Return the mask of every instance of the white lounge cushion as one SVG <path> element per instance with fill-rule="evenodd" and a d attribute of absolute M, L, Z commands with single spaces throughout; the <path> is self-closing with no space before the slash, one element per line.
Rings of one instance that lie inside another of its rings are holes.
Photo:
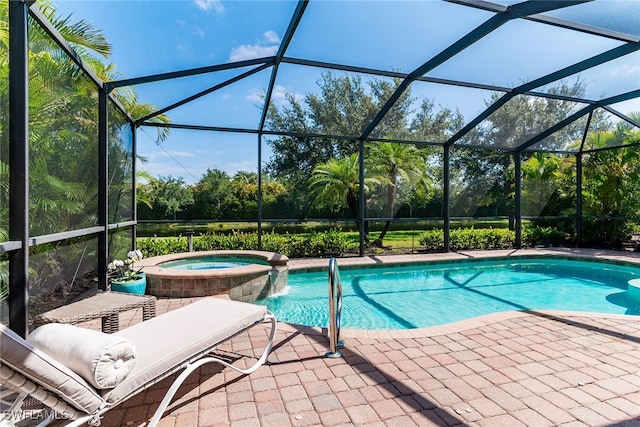
<path fill-rule="evenodd" d="M 0 324 L 0 347 L 1 351 L 0 368 L 0 383 L 10 379 L 14 370 L 59 396 L 74 407 L 89 413 L 96 411 L 102 405 L 103 400 L 93 387 L 88 384 L 85 380 L 58 361 L 39 350 L 16 334 L 4 325 Z M 4 369 L 1 365 L 5 365 L 10 369 Z"/>
<path fill-rule="evenodd" d="M 13 384 L 18 372 L 47 388 L 73 406 L 91 415 L 116 405 L 149 386 L 179 370 L 189 362 L 196 360 L 236 334 L 264 320 L 268 312 L 264 306 L 256 305 L 210 297 L 120 331 L 112 336 L 126 338 L 135 343 L 138 353 L 135 366 L 129 375 L 113 389 L 96 390 L 81 377 L 63 364 L 36 348 L 0 324 L 0 383 Z M 14 385 L 22 387 L 24 383 Z"/>
<path fill-rule="evenodd" d="M 124 337 L 107 334 L 97 331 L 65 324 L 50 323 L 37 328 L 28 336 L 27 341 L 42 351 L 65 365 L 83 378 L 97 389 L 109 389 L 113 388 L 123 381 L 134 367 L 137 350 L 133 343 Z"/>
<path fill-rule="evenodd" d="M 100 392 L 109 403 L 115 403 L 151 382 L 164 376 L 169 372 L 176 372 L 176 368 L 196 359 L 231 337 L 256 323 L 262 321 L 267 312 L 266 307 L 247 303 L 212 297 L 208 297 L 178 309 L 118 331 L 113 335 L 127 338 L 136 344 L 138 351 L 137 363 L 130 375 L 119 385 L 112 390 Z"/>

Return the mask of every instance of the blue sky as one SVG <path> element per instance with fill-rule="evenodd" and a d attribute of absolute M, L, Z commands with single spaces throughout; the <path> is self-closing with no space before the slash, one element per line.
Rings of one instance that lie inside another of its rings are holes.
<path fill-rule="evenodd" d="M 296 5 L 295 1 L 186 0 L 160 1 L 89 0 L 81 1 L 53 1 L 61 15 L 72 13 L 102 30 L 114 49 L 110 59 L 125 76 L 129 78 L 272 55 L 276 52 Z M 409 72 L 490 17 L 490 13 L 440 1 L 333 1 L 311 0 L 286 55 L 292 57 Z M 521 20 L 504 25 L 486 38 L 430 72 L 427 76 L 512 87 L 619 45 L 619 42 Z M 188 184 L 197 181 L 208 168 L 225 170 L 231 175 L 240 170 L 257 170 L 257 135 L 172 130 L 170 139 L 158 147 L 154 141 L 154 129 L 148 127 L 139 132 L 139 153 L 149 160 L 142 168 L 157 176 L 182 176 Z M 269 85 L 270 69 L 167 113 L 174 123 L 255 128 L 260 119 L 261 95 Z M 603 21 L 619 30 L 632 31 L 640 27 L 640 0 L 599 0 L 593 4 L 556 12 L 557 16 L 597 25 Z M 588 96 L 596 98 L 640 88 L 640 54 L 637 53 L 580 75 L 588 84 Z M 247 70 L 243 69 L 137 86 L 140 100 L 164 107 Z M 468 121 L 482 110 L 490 92 L 417 82 L 412 85 L 413 96 L 433 98 L 436 105 L 460 110 Z M 317 82 L 323 70 L 282 64 L 274 91 L 274 101 L 281 104 L 285 91 L 301 97 L 308 92 L 318 92 Z M 636 100 L 615 107 L 624 112 L 640 110 L 640 102 Z M 263 162 L 271 153 L 264 143 Z"/>

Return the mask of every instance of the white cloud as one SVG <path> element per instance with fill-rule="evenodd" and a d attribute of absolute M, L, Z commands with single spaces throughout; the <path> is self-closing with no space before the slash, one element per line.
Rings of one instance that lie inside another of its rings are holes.
<path fill-rule="evenodd" d="M 220 0 L 195 0 L 194 2 L 198 8 L 207 12 L 212 10 L 217 13 L 220 14 L 224 12 L 224 7 Z"/>
<path fill-rule="evenodd" d="M 272 30 L 268 30 L 263 34 L 263 38 L 266 43 L 273 44 L 279 44 L 280 42 L 279 36 L 278 36 L 276 32 Z"/>
<path fill-rule="evenodd" d="M 263 92 L 257 91 L 259 90 L 255 90 L 251 92 L 246 96 L 247 100 L 252 102 L 259 103 L 263 102 Z"/>
<path fill-rule="evenodd" d="M 626 101 L 612 105 L 613 108 L 619 111 L 624 114 L 629 114 L 633 112 L 637 112 L 640 111 L 640 101 L 638 98 Z"/>
<path fill-rule="evenodd" d="M 174 150 L 168 151 L 159 149 L 150 153 L 145 156 L 150 160 L 154 160 L 158 159 L 182 157 L 184 158 L 188 157 L 192 157 L 195 155 L 191 152 L 181 151 L 172 151 Z"/>
<path fill-rule="evenodd" d="M 255 172 L 257 168 L 256 163 L 251 161 L 242 161 L 238 162 L 229 162 L 222 168 L 231 176 L 235 175 L 237 172 L 242 171 Z"/>
<path fill-rule="evenodd" d="M 286 92 L 286 88 L 283 86 L 279 85 L 275 85 L 273 91 L 272 95 L 272 99 L 277 100 L 281 100 L 285 99 Z"/>
<path fill-rule="evenodd" d="M 248 94 L 246 97 L 247 101 L 255 102 L 256 104 L 260 104 L 264 102 L 264 91 L 260 91 L 256 89 Z"/>
<path fill-rule="evenodd" d="M 265 32 L 259 40 L 254 44 L 244 44 L 233 48 L 230 54 L 229 60 L 232 62 L 275 55 L 277 52 L 280 42 L 278 35 L 274 31 L 270 30 Z"/>
<path fill-rule="evenodd" d="M 622 64 L 617 67 L 611 69 L 609 75 L 613 78 L 619 79 L 632 77 L 636 75 L 640 74 L 640 65 L 628 63 Z"/>
<path fill-rule="evenodd" d="M 250 59 L 264 57 L 269 56 L 273 56 L 277 52 L 278 46 L 243 45 L 233 48 L 230 55 L 230 61 L 233 62 Z"/>
<path fill-rule="evenodd" d="M 281 104 L 285 102 L 286 98 L 285 96 L 287 92 L 286 87 L 279 85 L 275 85 L 272 93 L 271 100 L 277 104 Z M 262 103 L 264 102 L 264 90 L 260 91 L 256 89 L 248 94 L 246 97 L 246 99 L 253 102 Z M 301 102 L 304 100 L 304 95 L 296 93 L 293 93 L 295 99 Z"/>
<path fill-rule="evenodd" d="M 249 93 L 246 97 L 246 99 L 252 102 L 260 103 L 264 103 L 264 98 L 265 90 L 255 89 Z M 284 94 L 286 89 L 283 86 L 275 85 L 272 94 L 272 100 L 280 100 L 284 98 Z"/>

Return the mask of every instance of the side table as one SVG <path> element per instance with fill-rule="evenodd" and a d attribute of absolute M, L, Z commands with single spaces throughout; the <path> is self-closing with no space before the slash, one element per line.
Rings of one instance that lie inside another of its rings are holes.
<path fill-rule="evenodd" d="M 137 295 L 108 291 L 110 292 L 99 292 L 95 295 L 87 298 L 38 315 L 36 316 L 35 325 L 38 326 L 47 323 L 61 323 L 74 324 L 99 318 L 102 318 L 102 331 L 106 333 L 112 333 L 119 330 L 119 313 L 129 310 L 138 308 L 142 308 L 143 312 L 143 321 L 147 320 L 155 316 L 156 310 L 156 297 L 148 295 Z"/>

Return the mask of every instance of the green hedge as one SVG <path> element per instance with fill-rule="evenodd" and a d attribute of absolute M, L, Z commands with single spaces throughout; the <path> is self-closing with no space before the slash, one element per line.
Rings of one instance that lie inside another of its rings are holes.
<path fill-rule="evenodd" d="M 329 231 L 307 234 L 278 234 L 274 232 L 262 234 L 262 242 L 263 250 L 283 254 L 290 257 L 306 257 L 339 256 L 347 252 L 355 250 L 354 244 L 349 242 L 345 234 L 340 229 L 333 229 Z M 226 250 L 258 250 L 258 236 L 256 232 L 249 232 L 235 231 L 230 234 L 221 234 L 213 233 L 193 237 L 193 251 Z M 185 252 L 188 250 L 188 242 L 186 237 L 167 237 L 139 238 L 136 245 L 146 257 Z"/>
<path fill-rule="evenodd" d="M 263 250 L 283 254 L 293 258 L 340 256 L 348 252 L 357 251 L 357 244 L 349 241 L 346 234 L 339 229 L 333 229 L 328 231 L 306 234 L 279 234 L 274 231 L 262 235 Z M 505 229 L 484 229 L 463 228 L 450 230 L 450 250 L 480 250 L 513 248 L 515 243 L 515 232 Z M 211 233 L 193 238 L 193 249 L 197 251 L 220 250 L 258 250 L 258 236 L 256 232 L 235 231 L 230 234 Z M 146 257 L 185 252 L 188 250 L 188 242 L 185 236 L 169 237 L 138 238 L 137 246 Z M 534 226 L 523 228 L 522 246 L 532 246 L 536 245 L 553 246 L 565 244 L 570 239 L 566 233 L 555 228 Z M 420 236 L 419 243 L 428 252 L 440 252 L 444 250 L 444 230 L 427 230 Z"/>
<path fill-rule="evenodd" d="M 137 249 L 139 249 L 143 254 L 145 258 L 162 255 L 186 252 L 188 251 L 188 242 L 186 237 L 175 237 L 171 238 L 155 237 L 150 238 L 138 238 L 136 242 Z"/>
<path fill-rule="evenodd" d="M 454 251 L 463 250 L 474 250 L 503 249 L 515 247 L 515 232 L 503 229 L 481 229 L 467 228 L 465 229 L 454 229 L 450 231 L 450 250 Z M 552 227 L 546 227 L 532 226 L 523 229 L 522 240 L 523 246 L 533 246 L 537 245 L 548 246 L 558 246 L 566 243 L 571 238 L 564 232 Z M 422 234 L 419 241 L 422 246 L 429 252 L 435 251 L 436 252 L 444 250 L 444 234 L 443 230 L 431 230 Z"/>
<path fill-rule="evenodd" d="M 565 232 L 557 228 L 551 227 L 532 226 L 523 228 L 523 245 L 528 246 L 535 246 L 539 245 L 546 246 L 561 246 L 570 241 L 570 236 Z"/>
<path fill-rule="evenodd" d="M 459 250 L 478 249 L 500 249 L 513 247 L 515 240 L 515 232 L 503 229 L 480 229 L 468 228 L 466 229 L 454 229 L 450 231 L 450 250 L 455 251 Z M 444 250 L 444 230 L 431 230 L 424 233 L 420 238 L 419 242 L 428 252 Z"/>

